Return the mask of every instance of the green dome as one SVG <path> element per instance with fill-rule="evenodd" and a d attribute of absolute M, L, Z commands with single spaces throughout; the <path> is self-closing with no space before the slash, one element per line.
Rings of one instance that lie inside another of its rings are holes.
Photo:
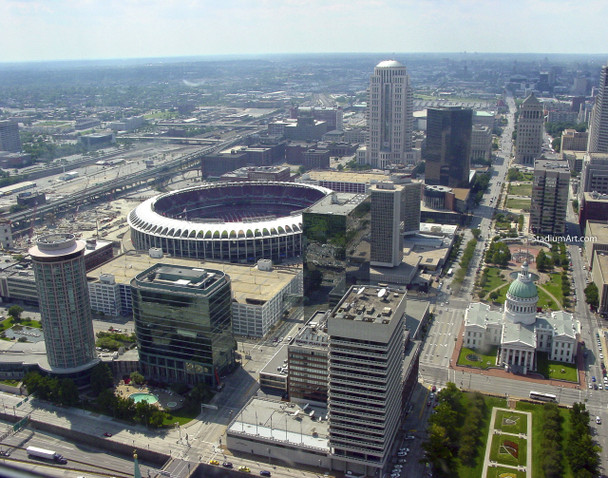
<path fill-rule="evenodd" d="M 523 281 L 518 278 L 509 285 L 508 294 L 515 298 L 524 299 L 528 299 L 538 297 L 537 286 L 531 281 Z"/>

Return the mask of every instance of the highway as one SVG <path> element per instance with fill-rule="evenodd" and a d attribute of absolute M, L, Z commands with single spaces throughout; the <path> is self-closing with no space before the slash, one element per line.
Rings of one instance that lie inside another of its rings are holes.
<path fill-rule="evenodd" d="M 201 156 L 228 148 L 237 144 L 251 133 L 244 133 L 233 137 L 219 144 L 198 150 L 174 159 L 169 159 L 152 168 L 135 171 L 131 174 L 113 178 L 87 188 L 88 182 L 83 189 L 60 199 L 37 206 L 37 217 L 41 218 L 51 211 L 67 211 L 79 205 L 108 196 L 117 191 L 124 191 L 134 187 L 156 182 L 169 177 L 177 171 L 199 164 Z M 13 226 L 13 235 L 17 235 L 21 232 L 27 231 L 31 227 L 32 209 L 28 209 L 7 215 L 6 219 L 10 220 Z"/>

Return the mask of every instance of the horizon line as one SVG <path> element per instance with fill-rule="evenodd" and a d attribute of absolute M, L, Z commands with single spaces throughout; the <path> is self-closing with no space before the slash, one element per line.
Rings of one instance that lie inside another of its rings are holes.
<path fill-rule="evenodd" d="M 580 56 L 595 57 L 605 56 L 608 64 L 608 52 L 604 53 L 562 53 L 554 52 L 550 53 L 544 52 L 517 52 L 451 51 L 435 52 L 431 51 L 401 52 L 341 52 L 338 51 L 334 52 L 278 52 L 256 53 L 228 53 L 185 55 L 163 56 L 117 57 L 77 58 L 69 58 L 14 60 L 0 60 L 0 65 L 19 65 L 49 63 L 92 62 L 99 62 L 110 61 L 114 62 L 125 61 L 177 60 L 182 59 L 205 59 L 222 57 L 226 58 L 233 57 L 256 57 L 301 56 L 346 55 L 359 55 L 363 56 L 382 55 L 396 56 L 403 55 L 469 55 L 473 56 L 478 55 L 510 55 L 533 56 Z"/>

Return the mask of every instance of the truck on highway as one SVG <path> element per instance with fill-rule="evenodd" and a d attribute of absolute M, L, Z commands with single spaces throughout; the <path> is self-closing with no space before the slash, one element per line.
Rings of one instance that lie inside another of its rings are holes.
<path fill-rule="evenodd" d="M 27 455 L 31 457 L 36 457 L 54 461 L 60 464 L 66 464 L 67 460 L 61 455 L 51 450 L 44 449 L 32 446 L 26 448 Z"/>

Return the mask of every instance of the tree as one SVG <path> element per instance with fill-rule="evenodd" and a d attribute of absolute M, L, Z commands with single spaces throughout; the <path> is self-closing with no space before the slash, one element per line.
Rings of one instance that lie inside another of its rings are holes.
<path fill-rule="evenodd" d="M 551 260 L 545 252 L 541 248 L 541 250 L 537 256 L 536 261 L 537 268 L 539 272 L 544 272 L 551 268 L 552 267 Z"/>
<path fill-rule="evenodd" d="M 102 362 L 101 362 L 92 369 L 91 376 L 91 391 L 93 395 L 97 396 L 103 391 L 113 386 L 114 379 L 112 373 L 108 365 Z"/>
<path fill-rule="evenodd" d="M 8 314 L 13 317 L 15 321 L 19 321 L 21 319 L 21 315 L 24 310 L 23 308 L 17 305 L 12 305 L 8 310 Z"/>
<path fill-rule="evenodd" d="M 584 290 L 586 301 L 590 306 L 597 307 L 599 304 L 599 292 L 597 286 L 592 281 Z"/>
<path fill-rule="evenodd" d="M 130 374 L 130 378 L 136 385 L 140 385 L 144 383 L 145 380 L 143 375 L 137 371 L 135 371 Z"/>
<path fill-rule="evenodd" d="M 427 460 L 433 465 L 434 469 L 442 473 L 448 473 L 451 468 L 453 457 L 452 451 L 449 446 L 449 440 L 445 428 L 435 424 L 429 424 L 428 440 L 422 444 L 422 448 L 425 450 Z"/>
<path fill-rule="evenodd" d="M 471 232 L 473 235 L 475 239 L 479 240 L 479 238 L 481 235 L 481 230 L 478 228 L 474 228 L 476 229 L 472 229 Z"/>
<path fill-rule="evenodd" d="M 489 297 L 492 301 L 496 301 L 498 299 L 499 295 L 497 291 L 494 291 L 490 293 Z"/>
<path fill-rule="evenodd" d="M 78 389 L 73 380 L 68 378 L 64 378 L 59 381 L 58 400 L 61 405 L 68 406 L 72 406 L 76 405 L 79 401 L 79 396 Z"/>

